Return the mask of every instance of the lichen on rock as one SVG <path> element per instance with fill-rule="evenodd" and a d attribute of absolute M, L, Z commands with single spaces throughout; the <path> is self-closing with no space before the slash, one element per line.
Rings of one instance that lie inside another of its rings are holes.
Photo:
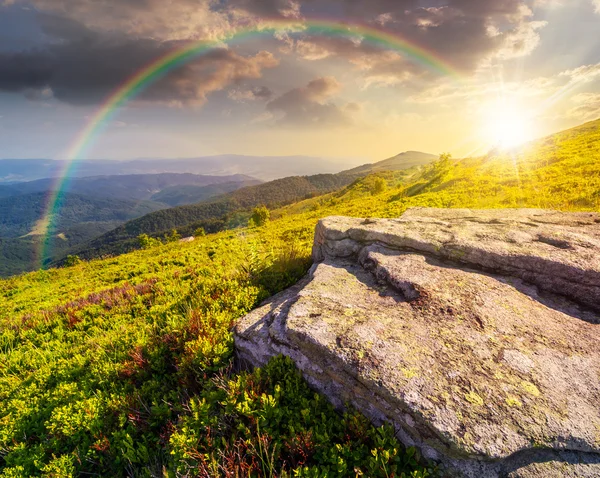
<path fill-rule="evenodd" d="M 411 209 L 398 219 L 363 219 L 332 217 L 321 220 L 317 226 L 313 251 L 315 263 L 307 277 L 244 317 L 234 329 L 238 355 L 258 366 L 280 352 L 291 357 L 313 387 L 325 394 L 338 407 L 351 403 L 377 423 L 390 422 L 396 426 L 398 438 L 407 445 L 417 446 L 425 457 L 439 461 L 448 474 L 469 477 L 516 477 L 551 476 L 547 470 L 569 470 L 565 476 L 600 476 L 600 224 L 600 216 L 589 213 L 563 213 L 539 210 L 473 210 Z"/>

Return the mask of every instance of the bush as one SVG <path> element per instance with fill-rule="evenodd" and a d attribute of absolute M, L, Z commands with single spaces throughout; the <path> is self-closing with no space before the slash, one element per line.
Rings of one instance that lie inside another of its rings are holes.
<path fill-rule="evenodd" d="M 79 264 L 83 262 L 82 261 L 77 255 L 69 255 L 65 258 L 64 262 L 64 266 L 67 267 L 71 267 Z"/>
<path fill-rule="evenodd" d="M 268 209 L 264 206 L 259 206 L 261 207 L 254 208 L 250 219 L 251 225 L 259 227 L 264 225 L 268 223 L 270 219 L 270 213 Z"/>
<path fill-rule="evenodd" d="M 138 243 L 140 248 L 144 249 L 148 249 L 162 244 L 162 243 L 159 239 L 153 238 L 146 234 L 142 234 L 137 237 Z"/>
<path fill-rule="evenodd" d="M 176 242 L 181 239 L 181 236 L 176 229 L 172 229 L 170 233 L 171 234 L 165 234 L 164 238 L 165 242 L 169 243 L 170 242 Z"/>
<path fill-rule="evenodd" d="M 386 191 L 387 189 L 387 183 L 384 178 L 379 177 L 375 177 L 370 188 L 371 194 L 376 195 L 380 194 Z"/>
<path fill-rule="evenodd" d="M 182 417 L 170 439 L 170 446 L 178 475 L 284 477 L 322 477 L 331 476 L 406 477 L 423 478 L 432 476 L 433 471 L 419 464 L 415 448 L 406 449 L 396 441 L 392 426 L 372 427 L 365 417 L 355 412 L 338 415 L 328 401 L 307 386 L 291 359 L 281 356 L 271 360 L 263 369 L 256 369 L 252 372 L 215 378 L 202 396 L 191 400 L 189 404 L 190 413 Z"/>

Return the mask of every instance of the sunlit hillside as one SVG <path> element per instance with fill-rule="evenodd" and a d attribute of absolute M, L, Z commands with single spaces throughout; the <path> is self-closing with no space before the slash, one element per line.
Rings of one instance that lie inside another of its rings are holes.
<path fill-rule="evenodd" d="M 109 476 L 387 476 L 423 477 L 435 474 L 410 450 L 404 449 L 393 437 L 393 430 L 372 428 L 361 416 L 351 412 L 340 418 L 321 396 L 314 394 L 298 376 L 289 360 L 276 359 L 263 371 L 246 372 L 235 365 L 231 325 L 263 299 L 297 281 L 308 270 L 314 226 L 320 217 L 335 215 L 395 217 L 414 206 L 486 208 L 534 207 L 567 210 L 600 210 L 600 120 L 538 141 L 512 153 L 491 154 L 482 158 L 457 160 L 443 156 L 434 164 L 414 173 L 382 172 L 360 179 L 338 191 L 273 210 L 264 226 L 238 228 L 196 238 L 193 242 L 146 243 L 146 248 L 121 256 L 79 263 L 74 257 L 69 267 L 39 271 L 0 281 L 0 476 L 73 476 L 87 474 Z"/>

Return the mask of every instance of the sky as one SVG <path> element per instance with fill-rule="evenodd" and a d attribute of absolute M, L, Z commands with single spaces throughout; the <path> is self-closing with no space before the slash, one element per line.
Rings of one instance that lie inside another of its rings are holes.
<path fill-rule="evenodd" d="M 305 155 L 380 160 L 411 149 L 436 154 L 449 151 L 455 157 L 484 154 L 494 146 L 510 146 L 600 117 L 600 0 L 101 0 L 0 0 L 0 158 L 68 158 L 77 138 L 108 97 L 136 73 L 163 56 L 195 42 L 208 42 L 212 48 L 167 72 L 120 106 L 102 132 L 92 137 L 88 149 L 77 153 L 90 158 L 111 159 L 191 157 L 222 154 L 273 155 Z M 364 34 L 364 26 L 397 38 L 395 45 L 374 42 Z M 317 20 L 339 25 L 336 32 L 306 29 Z M 241 29 L 261 32 L 236 38 Z M 277 24 L 277 31 L 266 29 Z"/>

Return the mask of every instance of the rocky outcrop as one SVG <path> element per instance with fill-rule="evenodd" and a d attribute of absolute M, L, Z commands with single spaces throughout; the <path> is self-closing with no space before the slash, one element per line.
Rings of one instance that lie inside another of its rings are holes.
<path fill-rule="evenodd" d="M 588 213 L 570 214 L 538 210 L 473 210 L 411 209 L 398 219 L 359 219 L 339 217 L 324 218 L 317 227 L 313 252 L 315 263 L 308 276 L 295 286 L 274 297 L 240 321 L 234 330 L 238 354 L 256 365 L 263 365 L 270 357 L 282 353 L 292 358 L 310 383 L 339 407 L 351 403 L 377 423 L 386 421 L 395 424 L 398 438 L 407 445 L 418 447 L 426 458 L 439 461 L 448 475 L 471 477 L 600 477 L 600 215 Z"/>

